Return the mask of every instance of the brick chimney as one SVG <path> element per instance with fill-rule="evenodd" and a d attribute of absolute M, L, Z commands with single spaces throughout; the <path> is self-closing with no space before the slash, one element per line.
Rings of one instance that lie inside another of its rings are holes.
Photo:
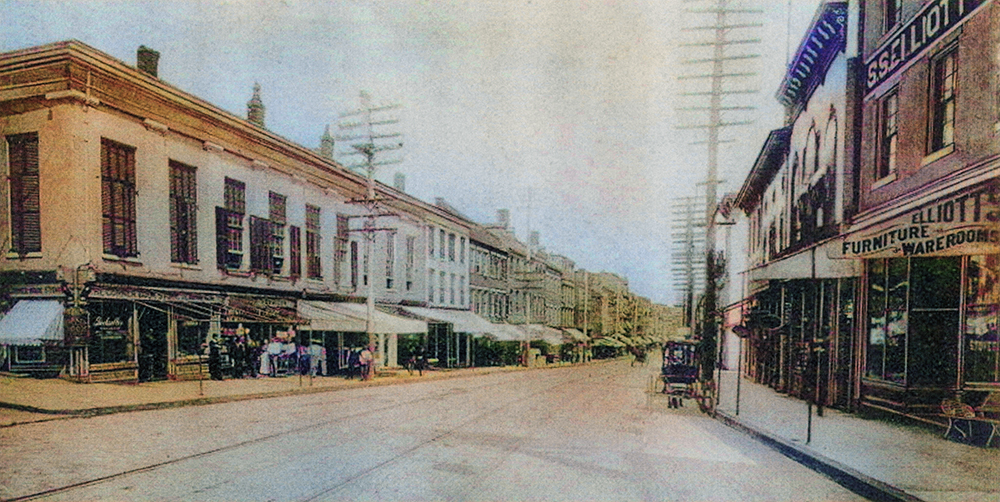
<path fill-rule="evenodd" d="M 138 70 L 155 78 L 158 78 L 158 62 L 160 55 L 160 53 L 143 45 L 140 45 L 137 51 L 137 66 Z"/>
<path fill-rule="evenodd" d="M 405 192 L 405 180 L 406 178 L 404 173 L 397 172 L 394 176 L 394 188 L 401 192 Z"/>
<path fill-rule="evenodd" d="M 261 99 L 260 94 L 261 87 L 259 83 L 255 83 L 253 89 L 253 94 L 251 99 L 247 104 L 247 120 L 252 123 L 262 128 L 265 128 L 265 107 Z"/>
<path fill-rule="evenodd" d="M 508 209 L 497 209 L 497 224 L 500 228 L 505 230 L 509 228 L 510 222 L 510 214 Z"/>

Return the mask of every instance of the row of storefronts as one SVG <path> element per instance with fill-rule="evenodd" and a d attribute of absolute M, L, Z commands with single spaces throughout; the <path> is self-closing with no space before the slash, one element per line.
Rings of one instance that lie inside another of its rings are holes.
<path fill-rule="evenodd" d="M 724 363 L 735 368 L 738 354 L 745 376 L 816 404 L 849 410 L 876 409 L 927 419 L 940 415 L 942 400 L 959 399 L 975 407 L 1000 389 L 1000 204 L 1000 93 L 1000 66 L 992 55 L 1000 45 L 1000 8 L 991 1 L 954 2 L 950 26 L 941 27 L 900 65 L 884 68 L 876 84 L 863 76 L 895 34 L 928 12 L 935 2 L 911 2 L 889 26 L 878 21 L 887 2 L 823 2 L 796 58 L 808 60 L 823 21 L 836 18 L 844 22 L 841 41 L 823 46 L 825 65 L 794 65 L 784 81 L 802 81 L 808 93 L 778 92 L 791 117 L 786 127 L 772 132 L 739 193 L 724 203 L 746 241 L 725 253 L 736 258 L 736 270 L 727 301 Z M 820 183 L 827 188 L 827 200 L 819 204 L 809 196 Z M 981 86 L 985 74 L 994 84 Z"/>

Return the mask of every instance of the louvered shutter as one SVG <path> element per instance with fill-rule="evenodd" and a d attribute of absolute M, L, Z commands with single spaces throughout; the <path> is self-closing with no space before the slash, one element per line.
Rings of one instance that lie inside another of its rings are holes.
<path fill-rule="evenodd" d="M 268 272 L 271 257 L 270 240 L 270 221 L 254 216 L 250 216 L 250 262 L 251 270 L 257 272 Z"/>
<path fill-rule="evenodd" d="M 216 237 L 217 267 L 220 269 L 227 269 L 229 250 L 229 233 L 228 222 L 229 212 L 223 207 L 215 207 L 216 223 Z"/>
<path fill-rule="evenodd" d="M 290 269 L 289 274 L 293 277 L 297 277 L 301 276 L 301 243 L 300 228 L 296 226 L 289 226 L 289 234 L 290 244 L 289 249 Z"/>

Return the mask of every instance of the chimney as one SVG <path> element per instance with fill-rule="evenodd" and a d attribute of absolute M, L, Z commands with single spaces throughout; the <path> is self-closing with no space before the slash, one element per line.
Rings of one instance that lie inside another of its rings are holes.
<path fill-rule="evenodd" d="M 160 53 L 143 45 L 140 45 L 137 51 L 137 66 L 138 70 L 155 78 L 158 78 L 158 62 L 160 55 Z"/>
<path fill-rule="evenodd" d="M 252 123 L 262 128 L 264 128 L 265 109 L 260 96 L 261 87 L 259 83 L 255 83 L 253 89 L 253 94 L 251 99 L 247 104 L 247 120 Z"/>
<path fill-rule="evenodd" d="M 529 246 L 533 249 L 538 249 L 540 242 L 540 235 L 539 231 L 531 231 L 529 235 Z"/>
<path fill-rule="evenodd" d="M 497 209 L 497 223 L 499 227 L 505 230 L 508 229 L 510 222 L 510 214 L 508 209 Z"/>
<path fill-rule="evenodd" d="M 334 149 L 335 144 L 334 139 L 330 134 L 330 127 L 327 125 L 320 141 L 320 155 L 331 160 L 333 159 Z"/>
<path fill-rule="evenodd" d="M 444 198 L 442 197 L 436 197 L 435 200 L 435 205 L 439 207 L 445 207 L 447 204 Z"/>
<path fill-rule="evenodd" d="M 401 192 L 405 192 L 405 178 L 406 178 L 404 173 L 397 172 L 394 176 L 394 188 Z"/>

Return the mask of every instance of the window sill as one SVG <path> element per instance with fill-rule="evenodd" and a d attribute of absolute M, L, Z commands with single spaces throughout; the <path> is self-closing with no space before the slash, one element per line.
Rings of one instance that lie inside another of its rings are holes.
<path fill-rule="evenodd" d="M 8 252 L 6 256 L 8 260 L 38 259 L 42 258 L 43 254 L 40 252 L 30 252 L 22 255 L 15 252 Z"/>
<path fill-rule="evenodd" d="M 244 270 L 236 269 L 231 269 L 223 268 L 219 269 L 222 274 L 230 276 L 241 277 L 250 277 L 253 275 L 249 272 Z"/>
<path fill-rule="evenodd" d="M 924 157 L 921 161 L 921 167 L 926 166 L 954 152 L 954 144 L 945 147 L 940 149 Z"/>
<path fill-rule="evenodd" d="M 871 190 L 875 190 L 895 181 L 897 177 L 895 172 L 890 174 L 878 180 L 872 185 Z"/>
<path fill-rule="evenodd" d="M 114 255 L 106 254 L 102 254 L 102 260 L 110 262 L 118 262 L 130 264 L 135 265 L 142 265 L 142 261 L 137 257 L 122 257 Z"/>
<path fill-rule="evenodd" d="M 169 265 L 173 268 L 188 270 L 202 271 L 202 267 L 196 264 L 178 263 L 172 263 Z"/>

